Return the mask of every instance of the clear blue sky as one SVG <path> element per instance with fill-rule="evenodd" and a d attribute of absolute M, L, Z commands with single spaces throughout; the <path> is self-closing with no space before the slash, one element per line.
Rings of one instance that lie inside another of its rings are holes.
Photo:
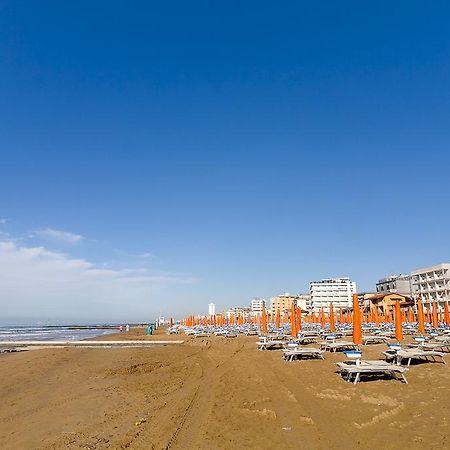
<path fill-rule="evenodd" d="M 4 266 L 31 264 L 29 275 L 6 272 L 9 289 L 0 288 L 0 303 L 15 302 L 7 311 L 12 318 L 26 312 L 32 316 L 82 318 L 77 308 L 66 308 L 68 302 L 80 303 L 89 318 L 140 320 L 160 312 L 206 312 L 207 303 L 214 300 L 219 308 L 248 302 L 254 295 L 267 297 L 282 292 L 306 292 L 309 281 L 324 277 L 351 276 L 362 290 L 372 290 L 378 277 L 450 260 L 449 224 L 450 220 L 450 35 L 448 2 L 393 2 L 229 1 L 225 2 L 3 1 L 0 5 L 0 211 Z M 66 275 L 77 287 L 100 272 L 103 281 L 72 296 L 62 286 L 54 288 L 51 268 L 39 264 L 60 258 Z M 108 288 L 117 292 L 116 306 L 108 305 Z M 78 261 L 82 274 L 72 278 L 71 271 Z M 104 293 L 103 300 L 96 304 L 97 289 Z M 137 283 L 144 283 L 138 290 L 127 289 Z M 108 286 L 109 275 L 119 285 Z M 29 290 L 22 287 L 35 277 Z"/>

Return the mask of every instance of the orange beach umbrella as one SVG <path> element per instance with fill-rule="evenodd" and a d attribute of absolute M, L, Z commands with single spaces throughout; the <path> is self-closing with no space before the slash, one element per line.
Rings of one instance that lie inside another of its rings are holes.
<path fill-rule="evenodd" d="M 267 334 L 268 329 L 267 324 L 267 316 L 266 312 L 265 307 L 263 307 L 262 312 L 262 332 L 263 334 Z"/>
<path fill-rule="evenodd" d="M 291 334 L 293 337 L 297 337 L 296 322 L 296 314 L 295 307 L 294 303 L 292 303 L 291 308 Z"/>
<path fill-rule="evenodd" d="M 397 301 L 395 305 L 394 313 L 395 321 L 395 334 L 396 338 L 398 341 L 403 340 L 402 321 L 402 317 L 399 300 Z"/>
<path fill-rule="evenodd" d="M 354 293 L 356 294 L 353 294 L 353 342 L 358 345 L 362 344 L 362 337 L 361 314 L 359 306 L 358 295 L 358 294 Z"/>
<path fill-rule="evenodd" d="M 280 311 L 278 308 L 276 312 L 275 322 L 276 328 L 280 328 L 281 320 Z"/>
<path fill-rule="evenodd" d="M 447 300 L 444 304 L 444 321 L 447 326 L 449 326 L 450 324 L 450 319 L 448 303 Z"/>
<path fill-rule="evenodd" d="M 330 325 L 330 329 L 333 333 L 336 329 L 335 326 L 335 322 L 334 311 L 333 304 L 331 301 L 330 306 L 330 311 L 329 315 Z"/>

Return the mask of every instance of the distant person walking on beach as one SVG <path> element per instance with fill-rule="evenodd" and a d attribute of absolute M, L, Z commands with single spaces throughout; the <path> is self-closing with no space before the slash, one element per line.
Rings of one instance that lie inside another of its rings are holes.
<path fill-rule="evenodd" d="M 123 327 L 121 324 L 119 327 L 119 332 L 123 332 Z"/>
<path fill-rule="evenodd" d="M 126 332 L 129 332 L 130 328 L 131 327 L 127 324 L 125 328 Z"/>

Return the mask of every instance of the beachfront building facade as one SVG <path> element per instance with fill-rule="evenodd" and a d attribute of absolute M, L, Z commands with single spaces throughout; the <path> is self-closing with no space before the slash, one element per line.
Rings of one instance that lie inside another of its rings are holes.
<path fill-rule="evenodd" d="M 446 301 L 450 301 L 450 263 L 443 263 L 437 265 L 412 271 L 411 276 L 412 294 L 415 300 L 420 299 L 425 302 L 432 303 L 437 302 L 440 309 L 442 309 Z"/>
<path fill-rule="evenodd" d="M 359 295 L 360 303 L 365 313 L 369 313 L 376 308 L 379 314 L 383 314 L 385 315 L 389 314 L 393 315 L 396 303 L 399 302 L 401 309 L 407 311 L 409 307 L 414 307 L 414 302 L 411 297 L 403 294 L 395 293 L 378 293 L 367 293 Z"/>
<path fill-rule="evenodd" d="M 278 309 L 281 313 L 292 310 L 291 309 L 293 303 L 297 307 L 297 302 L 301 302 L 302 300 L 299 295 L 286 293 L 271 298 L 271 303 L 270 310 L 271 314 L 276 314 Z"/>
<path fill-rule="evenodd" d="M 253 314 L 254 315 L 262 314 L 263 309 L 266 307 L 266 300 L 264 299 L 259 298 L 255 298 L 251 300 L 251 311 Z"/>
<path fill-rule="evenodd" d="M 325 312 L 329 312 L 330 303 L 333 303 L 333 308 L 347 308 L 352 306 L 352 296 L 356 291 L 356 282 L 351 281 L 349 277 L 341 277 L 343 278 L 324 279 L 317 281 L 310 282 L 310 300 L 311 310 L 314 312 L 318 312 L 323 308 Z"/>
<path fill-rule="evenodd" d="M 379 280 L 376 284 L 376 289 L 377 293 L 396 293 L 405 295 L 410 296 L 412 288 L 411 287 L 411 275 L 392 275 Z"/>
<path fill-rule="evenodd" d="M 208 306 L 208 315 L 210 316 L 214 316 L 216 313 L 216 305 L 213 303 L 209 303 Z"/>
<path fill-rule="evenodd" d="M 296 302 L 296 306 L 302 310 L 300 311 L 307 313 L 309 312 L 311 307 L 310 302 L 310 295 L 309 293 L 307 294 L 299 294 L 297 297 Z"/>

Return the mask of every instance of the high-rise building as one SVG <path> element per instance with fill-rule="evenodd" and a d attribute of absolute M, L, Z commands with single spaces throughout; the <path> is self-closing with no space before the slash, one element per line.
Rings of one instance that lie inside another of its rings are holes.
<path fill-rule="evenodd" d="M 265 299 L 255 298 L 251 300 L 251 312 L 255 314 L 261 314 L 266 305 L 266 301 Z"/>
<path fill-rule="evenodd" d="M 321 281 L 310 282 L 310 299 L 312 311 L 317 312 L 323 307 L 325 312 L 329 312 L 330 303 L 333 303 L 333 308 L 346 308 L 352 306 L 352 296 L 356 291 L 356 283 L 352 281 L 347 276 L 342 278 L 326 279 L 319 280 Z"/>
<path fill-rule="evenodd" d="M 407 295 L 411 295 L 411 275 L 392 275 L 379 280 L 376 284 L 376 289 L 377 293 L 395 293 Z"/>
<path fill-rule="evenodd" d="M 210 316 L 214 316 L 216 313 L 216 307 L 214 303 L 209 303 L 208 308 L 208 315 Z"/>
<path fill-rule="evenodd" d="M 450 263 L 443 263 L 437 265 L 412 271 L 411 276 L 412 292 L 415 299 L 421 298 L 424 302 L 437 302 L 440 307 L 442 308 L 445 302 L 450 300 Z"/>

